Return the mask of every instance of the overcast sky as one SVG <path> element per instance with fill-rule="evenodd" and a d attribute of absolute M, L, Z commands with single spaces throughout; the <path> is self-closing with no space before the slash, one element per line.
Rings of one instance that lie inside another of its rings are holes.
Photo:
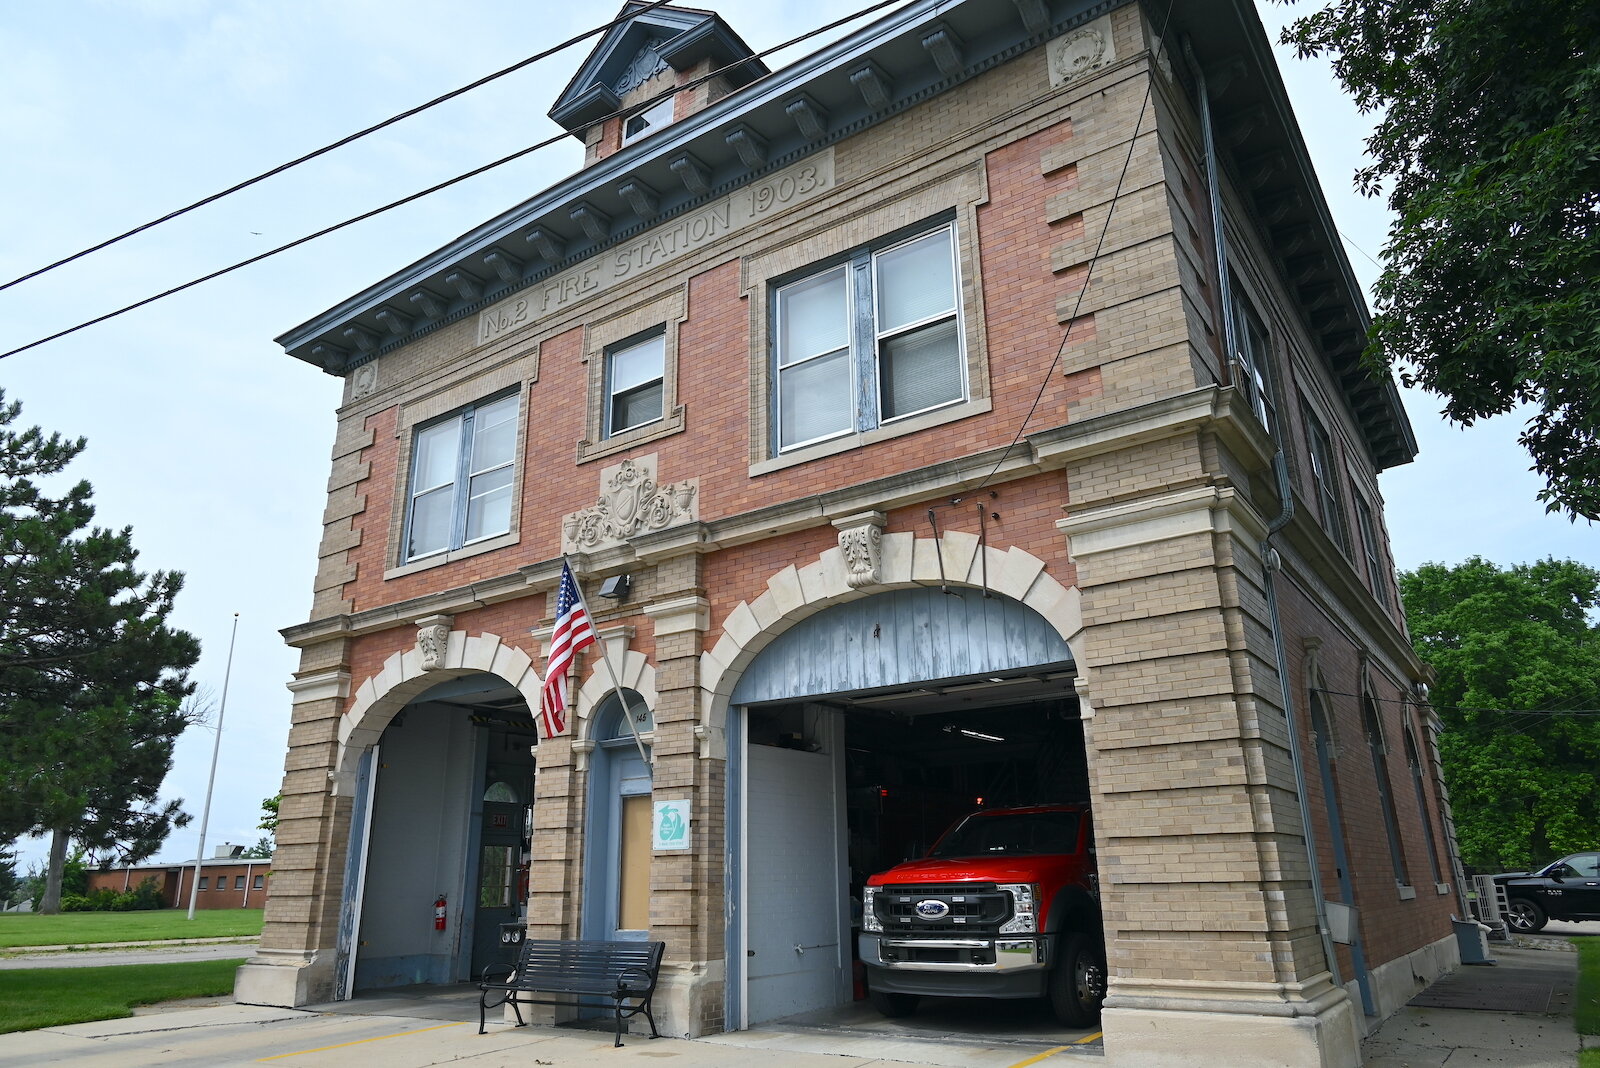
<path fill-rule="evenodd" d="M 255 843 L 261 802 L 280 786 L 295 657 L 277 631 L 307 619 L 339 381 L 285 355 L 272 339 L 578 168 L 581 147 L 572 139 L 422 201 L 180 295 L 0 362 L 0 388 L 24 405 L 22 423 L 90 438 L 72 473 L 93 482 L 101 524 L 132 527 L 143 566 L 187 573 L 176 620 L 205 643 L 194 679 L 220 696 L 233 613 L 241 614 L 207 845 Z M 446 7 L 414 0 L 69 0 L 0 6 L 0 283 L 559 43 L 613 13 L 612 6 L 468 0 Z M 0 351 L 6 351 L 400 197 L 560 132 L 545 114 L 587 51 L 587 43 L 174 223 L 0 293 Z M 1558 555 L 1600 566 L 1594 528 L 1545 514 L 1511 419 L 1459 431 L 1441 423 L 1435 398 L 1406 397 L 1423 453 L 1381 479 L 1398 566 L 1481 555 L 1504 565 Z M 1388 220 L 1382 206 L 1350 192 L 1366 126 L 1320 67 L 1280 52 L 1280 62 L 1356 274 L 1370 286 Z M 722 12 L 757 51 L 855 10 L 859 3 L 696 0 Z M 197 821 L 170 840 L 159 859 L 173 862 L 194 856 L 214 734 L 194 728 L 182 738 L 165 794 L 183 798 Z M 777 67 L 817 47 L 815 41 L 768 60 Z M 22 843 L 23 866 L 44 856 L 41 843 Z M 1286 18 L 1284 7 L 1262 4 L 1270 29 Z"/>

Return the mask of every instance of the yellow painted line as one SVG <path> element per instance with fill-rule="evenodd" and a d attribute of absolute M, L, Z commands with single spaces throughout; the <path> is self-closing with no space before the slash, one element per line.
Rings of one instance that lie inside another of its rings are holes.
<path fill-rule="evenodd" d="M 464 1025 L 460 1022 L 454 1022 L 387 1035 L 383 1035 L 311 1049 L 259 1058 L 259 1061 L 267 1061 L 325 1051 L 399 1037 L 403 1037 L 439 1029 Z"/>
<path fill-rule="evenodd" d="M 1103 1038 L 1103 1031 L 1098 1031 L 1074 1042 L 1074 1044 L 1086 1044 Z"/>
<path fill-rule="evenodd" d="M 1066 1050 L 1071 1047 L 1065 1045 L 1052 1048 L 1013 1064 L 1008 1068 L 1025 1068 L 1038 1063 L 1058 1053 Z"/>

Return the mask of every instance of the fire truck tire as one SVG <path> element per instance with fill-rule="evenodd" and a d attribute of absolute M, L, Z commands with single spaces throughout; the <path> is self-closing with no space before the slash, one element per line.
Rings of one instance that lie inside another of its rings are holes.
<path fill-rule="evenodd" d="M 1099 1018 L 1106 987 L 1106 968 L 1103 951 L 1097 939 L 1080 932 L 1063 934 L 1057 965 L 1049 976 L 1048 993 L 1054 1014 L 1059 1022 L 1070 1027 L 1078 1028 L 1092 1026 Z"/>
<path fill-rule="evenodd" d="M 882 1015 L 889 1018 L 904 1017 L 915 1013 L 920 1000 L 919 995 L 868 990 L 868 999 L 874 1008 Z"/>

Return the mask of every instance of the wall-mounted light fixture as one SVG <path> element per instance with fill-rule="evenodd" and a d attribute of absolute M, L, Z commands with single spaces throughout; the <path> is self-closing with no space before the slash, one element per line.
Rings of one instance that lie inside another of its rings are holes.
<path fill-rule="evenodd" d="M 600 586 L 599 594 L 602 597 L 619 601 L 625 601 L 631 588 L 631 576 L 627 573 L 621 573 L 605 579 Z"/>

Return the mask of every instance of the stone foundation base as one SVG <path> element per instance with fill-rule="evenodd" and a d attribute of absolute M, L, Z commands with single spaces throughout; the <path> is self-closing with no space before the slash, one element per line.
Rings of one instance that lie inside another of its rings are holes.
<path fill-rule="evenodd" d="M 1301 989 L 1269 984 L 1151 983 L 1117 980 L 1102 1016 L 1106 1068 L 1141 1068 L 1155 1064 L 1167 1068 L 1207 1068 L 1224 1063 L 1232 1068 L 1356 1068 L 1361 1062 L 1359 1013 L 1346 994 L 1325 976 Z"/>
<path fill-rule="evenodd" d="M 663 1036 L 690 1038 L 724 1031 L 725 968 L 722 959 L 675 965 L 664 962 L 653 1003 L 653 1010 L 659 1030 Z"/>
<path fill-rule="evenodd" d="M 1397 1011 L 1435 980 L 1460 966 L 1460 952 L 1453 932 L 1451 935 L 1371 970 L 1369 984 L 1375 1004 L 1376 1015 L 1371 1028 Z M 1356 1004 L 1360 1004 L 1359 987 L 1354 979 L 1345 984 L 1348 995 Z"/>
<path fill-rule="evenodd" d="M 236 1003 L 280 1007 L 295 1007 L 332 1001 L 334 994 L 333 950 L 326 950 L 307 953 L 293 951 L 261 950 L 237 970 L 234 997 Z"/>

